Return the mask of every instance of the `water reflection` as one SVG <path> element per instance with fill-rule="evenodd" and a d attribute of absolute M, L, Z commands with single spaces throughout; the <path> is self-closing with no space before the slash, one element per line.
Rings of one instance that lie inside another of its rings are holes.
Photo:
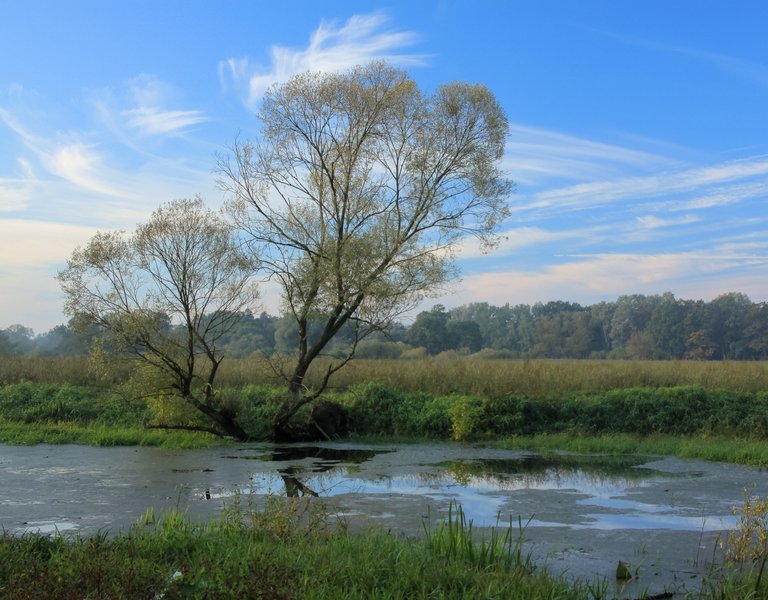
<path fill-rule="evenodd" d="M 300 466 L 296 464 L 276 469 L 283 482 L 286 496 L 291 497 L 309 496 L 320 497 L 318 493 L 303 481 L 301 476 L 305 473 L 325 473 L 344 464 L 344 469 L 340 470 L 337 476 L 344 476 L 350 472 L 350 466 L 354 464 L 360 464 L 387 450 L 379 450 L 292 445 L 276 446 L 270 453 L 245 454 L 226 457 L 228 458 L 267 461 L 280 463 L 285 462 L 298 463 L 309 461 L 309 466 Z"/>
<path fill-rule="evenodd" d="M 288 469 L 280 470 L 279 473 L 284 483 L 286 496 L 291 497 L 310 496 L 319 497 L 319 494 L 300 481 L 298 477 L 294 475 L 297 473 L 297 469 L 290 467 Z"/>
<path fill-rule="evenodd" d="M 460 484 L 467 487 L 479 487 L 509 491 L 523 489 L 569 489 L 581 490 L 587 487 L 592 491 L 600 489 L 616 492 L 630 485 L 641 485 L 654 477 L 654 471 L 640 466 L 647 462 L 646 458 L 629 456 L 563 455 L 527 455 L 512 459 L 481 458 L 469 460 L 456 459 L 439 464 Z"/>
<path fill-rule="evenodd" d="M 533 517 L 530 527 L 608 530 L 615 529 L 722 530 L 736 525 L 730 508 L 741 501 L 741 489 L 766 480 L 757 470 L 670 459 L 659 461 L 649 457 L 558 454 L 547 455 L 440 444 L 429 445 L 357 446 L 338 443 L 316 445 L 254 445 L 197 451 L 169 451 L 164 449 L 59 447 L 1 448 L 0 477 L 7 492 L 0 501 L 0 526 L 19 531 L 52 523 L 85 531 L 129 526 L 148 508 L 182 507 L 195 516 L 216 515 L 235 494 L 303 496 L 312 501 L 325 498 L 335 510 L 379 518 L 386 513 L 417 531 L 428 506 L 436 518 L 451 501 L 459 502 L 477 526 L 514 523 Z"/>
<path fill-rule="evenodd" d="M 658 484 L 660 480 L 688 479 L 702 477 L 702 471 L 692 470 L 675 473 L 662 473 L 650 467 L 647 457 L 559 454 L 544 455 L 520 454 L 510 458 L 488 457 L 456 458 L 419 464 L 412 473 L 374 469 L 369 462 L 388 450 L 305 446 L 280 446 L 268 453 L 242 454 L 236 458 L 268 462 L 274 465 L 274 471 L 259 470 L 251 476 L 249 493 L 258 494 L 274 493 L 282 487 L 286 496 L 339 497 L 353 495 L 371 498 L 379 496 L 419 496 L 438 503 L 459 502 L 478 526 L 503 525 L 515 521 L 518 516 L 531 520 L 529 526 L 610 529 L 722 530 L 733 527 L 737 521 L 729 514 L 689 514 L 679 506 L 669 505 L 663 497 L 652 503 L 628 499 L 627 494 Z M 549 502 L 553 492 L 570 496 L 569 502 L 591 509 L 576 515 L 549 515 L 545 518 L 532 518 L 542 508 L 531 494 L 549 491 Z"/>

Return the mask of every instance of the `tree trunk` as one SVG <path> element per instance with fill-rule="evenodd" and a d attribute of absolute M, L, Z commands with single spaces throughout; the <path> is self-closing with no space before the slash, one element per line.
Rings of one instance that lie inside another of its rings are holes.
<path fill-rule="evenodd" d="M 217 424 L 224 432 L 227 435 L 234 438 L 239 441 L 248 441 L 250 437 L 245 430 L 236 423 L 229 417 L 223 417 L 222 420 L 217 420 Z"/>
<path fill-rule="evenodd" d="M 293 393 L 289 393 L 289 397 L 284 400 L 273 421 L 273 441 L 298 441 L 306 435 L 301 427 L 291 427 L 290 421 L 300 408 L 312 400 L 312 398 L 303 396 Z"/>
<path fill-rule="evenodd" d="M 245 430 L 236 423 L 231 415 L 213 408 L 205 404 L 199 402 L 188 396 L 187 401 L 213 421 L 221 431 L 223 435 L 232 437 L 239 441 L 248 441 L 250 437 Z"/>
<path fill-rule="evenodd" d="M 304 379 L 309 367 L 309 363 L 304 361 L 299 361 L 295 368 L 288 385 L 288 393 L 287 397 L 283 402 L 273 421 L 273 440 L 278 441 L 289 441 L 302 435 L 299 431 L 289 425 L 291 418 L 297 413 L 300 408 L 315 398 L 303 395 L 304 389 Z"/>

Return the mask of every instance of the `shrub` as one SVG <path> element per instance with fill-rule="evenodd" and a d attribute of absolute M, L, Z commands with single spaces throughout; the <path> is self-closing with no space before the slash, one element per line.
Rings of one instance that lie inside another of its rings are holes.
<path fill-rule="evenodd" d="M 204 424 L 201 413 L 180 397 L 163 395 L 153 395 L 146 400 L 150 423 L 154 425 L 173 426 L 185 426 L 200 425 Z"/>
<path fill-rule="evenodd" d="M 452 396 L 435 396 L 425 393 L 411 393 L 404 397 L 401 408 L 397 411 L 395 424 L 396 434 L 401 435 L 409 435 L 442 439 L 450 438 L 451 430 L 451 421 L 449 413 L 449 409 L 452 403 Z"/>
<path fill-rule="evenodd" d="M 279 386 L 259 385 L 249 384 L 240 389 L 232 388 L 225 388 L 220 393 L 233 404 L 237 398 L 236 406 L 238 423 L 253 439 L 267 439 L 271 436 L 273 421 L 284 399 L 285 389 Z"/>
<path fill-rule="evenodd" d="M 382 435 L 392 435 L 396 433 L 396 414 L 403 403 L 403 394 L 388 385 L 375 382 L 355 385 L 350 388 L 348 393 L 351 398 L 349 409 L 349 420 L 352 430 L 358 433 L 362 433 Z"/>
<path fill-rule="evenodd" d="M 492 400 L 486 403 L 479 429 L 490 435 L 534 435 L 539 433 L 559 431 L 563 428 L 562 415 L 556 406 L 550 401 L 513 394 L 509 394 L 501 398 Z"/>
<path fill-rule="evenodd" d="M 84 424 L 97 419 L 100 413 L 97 398 L 97 392 L 92 389 L 76 386 L 34 383 L 29 381 L 0 387 L 0 413 L 6 421 L 26 423 L 42 423 L 68 421 Z"/>
<path fill-rule="evenodd" d="M 452 438 L 457 441 L 465 441 L 476 433 L 478 425 L 481 421 L 485 408 L 483 399 L 471 396 L 459 396 L 454 398 L 450 406 L 449 410 L 451 425 Z"/>

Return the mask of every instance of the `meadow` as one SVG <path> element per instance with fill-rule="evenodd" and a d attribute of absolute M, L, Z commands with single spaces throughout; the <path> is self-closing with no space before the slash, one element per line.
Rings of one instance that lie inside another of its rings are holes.
<path fill-rule="evenodd" d="M 462 357 L 452 353 L 444 353 L 438 357 L 409 360 L 355 360 L 339 372 L 331 382 L 335 389 L 345 389 L 360 383 L 384 383 L 403 392 L 425 392 L 433 394 L 460 393 L 472 394 L 494 399 L 513 393 L 534 398 L 553 398 L 576 392 L 594 393 L 627 388 L 646 387 L 699 386 L 704 388 L 754 392 L 768 390 L 768 362 L 748 361 L 673 361 L 536 359 L 532 360 L 487 359 Z M 224 386 L 276 382 L 267 365 L 257 360 L 237 359 L 223 363 L 220 383 Z M 306 381 L 309 387 L 316 385 L 326 365 L 319 360 Z"/>

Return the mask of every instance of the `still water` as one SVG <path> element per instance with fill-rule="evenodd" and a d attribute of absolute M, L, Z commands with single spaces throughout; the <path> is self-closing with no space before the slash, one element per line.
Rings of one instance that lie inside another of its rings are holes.
<path fill-rule="evenodd" d="M 444 444 L 394 445 L 383 446 L 336 444 L 277 446 L 262 443 L 201 450 L 170 450 L 158 448 L 95 448 L 75 445 L 22 447 L 0 446 L 0 524 L 7 532 L 113 532 L 130 527 L 150 508 L 160 511 L 177 507 L 193 518 L 215 516 L 238 493 L 259 502 L 269 495 L 305 496 L 310 502 L 322 502 L 334 514 L 354 527 L 373 525 L 404 535 L 420 535 L 426 519 L 441 520 L 452 502 L 459 503 L 475 525 L 519 528 L 532 554 L 578 577 L 609 576 L 619 558 L 646 571 L 645 583 L 683 589 L 700 578 L 708 559 L 715 558 L 717 541 L 737 524 L 732 508 L 742 502 L 745 488 L 755 495 L 768 495 L 767 475 L 760 469 L 650 456 L 546 455 Z"/>

